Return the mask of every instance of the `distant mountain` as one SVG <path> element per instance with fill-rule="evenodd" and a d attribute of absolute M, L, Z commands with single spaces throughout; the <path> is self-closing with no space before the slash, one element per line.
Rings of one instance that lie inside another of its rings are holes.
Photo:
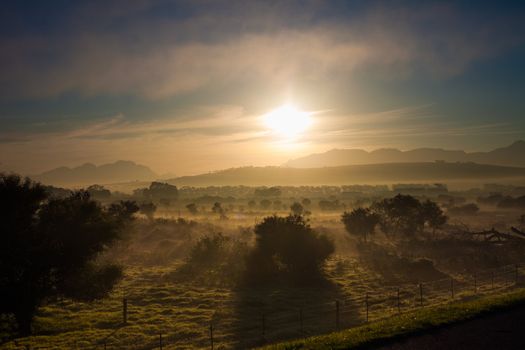
<path fill-rule="evenodd" d="M 359 149 L 336 149 L 325 152 L 291 160 L 284 164 L 285 167 L 304 168 L 311 168 L 349 165 L 366 164 L 400 163 L 421 162 L 431 162 L 439 160 L 450 162 L 473 162 L 483 164 L 487 164 L 508 166 L 525 167 L 525 141 L 519 141 L 515 142 L 509 146 L 497 149 L 487 152 L 481 152 L 469 153 L 459 150 L 448 150 L 428 148 L 422 148 L 406 151 L 401 151 L 397 149 L 380 149 L 369 152 Z"/>
<path fill-rule="evenodd" d="M 112 163 L 98 166 L 88 163 L 73 168 L 65 167 L 61 167 L 36 175 L 30 177 L 47 185 L 62 186 L 83 186 L 93 184 L 102 184 L 135 181 L 150 181 L 156 179 L 157 175 L 152 170 L 145 166 L 137 164 L 131 161 L 121 161 L 123 160 Z"/>
<path fill-rule="evenodd" d="M 525 180 L 525 168 L 510 167 L 469 163 L 423 162 L 419 163 L 400 163 L 356 165 L 332 167 L 312 168 L 303 169 L 299 168 L 273 167 L 251 167 L 235 168 L 201 175 L 180 177 L 168 181 L 178 186 L 209 186 L 244 185 L 248 186 L 279 185 L 299 186 L 304 185 L 333 185 L 356 184 L 389 183 L 412 181 L 439 182 L 443 183 L 456 180 L 479 180 L 488 181 L 511 178 Z"/>

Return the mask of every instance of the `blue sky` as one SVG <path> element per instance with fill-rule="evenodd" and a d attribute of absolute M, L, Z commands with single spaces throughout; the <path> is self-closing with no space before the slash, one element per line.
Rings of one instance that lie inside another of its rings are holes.
<path fill-rule="evenodd" d="M 156 171 L 189 174 L 242 165 L 278 165 L 291 158 L 335 148 L 398 148 L 435 147 L 471 150 L 488 150 L 525 138 L 525 68 L 525 11 L 520 2 L 344 1 L 248 1 L 143 1 L 2 1 L 0 19 L 0 168 L 32 174 L 57 166 L 130 159 L 149 166 Z M 314 112 L 312 126 L 292 141 L 278 138 L 261 123 L 261 116 L 288 101 L 303 110 Z"/>

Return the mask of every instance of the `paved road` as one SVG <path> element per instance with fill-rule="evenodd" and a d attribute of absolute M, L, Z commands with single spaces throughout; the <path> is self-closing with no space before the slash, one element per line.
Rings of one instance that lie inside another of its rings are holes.
<path fill-rule="evenodd" d="M 426 334 L 411 337 L 377 348 L 383 350 L 389 349 L 396 350 L 414 350 L 427 349 L 431 350 L 472 349 L 521 350 L 525 350 L 525 306 L 520 306 L 515 309 L 487 316 L 433 331 Z"/>

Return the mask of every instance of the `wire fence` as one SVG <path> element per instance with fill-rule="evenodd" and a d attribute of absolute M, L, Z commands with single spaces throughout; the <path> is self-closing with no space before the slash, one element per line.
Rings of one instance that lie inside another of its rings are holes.
<path fill-rule="evenodd" d="M 250 308 L 242 318 L 251 320 L 248 322 L 226 322 L 218 316 L 202 323 L 207 325 L 189 332 L 179 332 L 176 327 L 166 326 L 165 331 L 155 334 L 148 334 L 148 338 L 132 344 L 124 344 L 113 336 L 120 331 L 134 324 L 128 320 L 128 308 L 136 299 L 131 300 L 127 298 L 122 298 L 122 325 L 89 347 L 78 347 L 84 349 L 145 349 L 162 349 L 197 348 L 222 349 L 231 348 L 244 349 L 284 340 L 309 336 L 345 329 L 401 314 L 418 308 L 429 307 L 469 298 L 478 298 L 483 296 L 500 294 L 512 288 L 518 288 L 524 285 L 523 267 L 519 265 L 509 265 L 481 271 L 475 274 L 458 278 L 447 278 L 419 283 L 405 284 L 395 287 L 383 287 L 379 290 L 370 290 L 362 295 L 297 307 L 293 306 L 275 309 L 268 305 L 255 312 Z"/>
<path fill-rule="evenodd" d="M 473 275 L 460 278 L 448 278 L 414 284 L 383 288 L 379 291 L 370 290 L 361 296 L 287 309 L 273 310 L 267 308 L 260 310 L 259 314 L 247 316 L 260 321 L 244 325 L 240 324 L 221 324 L 220 320 L 210 320 L 208 327 L 202 331 L 208 333 L 208 344 L 193 344 L 198 347 L 217 349 L 223 344 L 231 344 L 231 336 L 238 338 L 233 348 L 248 348 L 282 340 L 308 336 L 356 326 L 393 316 L 418 308 L 438 305 L 470 297 L 477 297 L 489 294 L 498 294 L 510 288 L 521 286 L 523 279 L 522 268 L 518 265 L 508 265 L 502 267 L 481 271 Z M 181 342 L 191 343 L 191 339 L 185 339 L 175 332 L 155 335 L 148 344 L 137 345 L 136 349 L 166 349 Z M 109 342 L 103 338 L 96 348 L 101 349 L 116 349 L 120 346 Z M 126 322 L 127 302 L 124 298 L 123 305 L 123 321 Z"/>

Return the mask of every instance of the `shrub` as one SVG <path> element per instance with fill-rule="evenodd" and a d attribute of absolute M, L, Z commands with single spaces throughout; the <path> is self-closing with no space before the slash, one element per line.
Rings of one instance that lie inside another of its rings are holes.
<path fill-rule="evenodd" d="M 256 244 L 247 258 L 247 272 L 248 281 L 252 283 L 266 283 L 279 282 L 284 279 L 296 283 L 307 283 L 317 279 L 320 275 L 321 268 L 325 261 L 334 251 L 334 243 L 325 235 L 320 235 L 309 226 L 303 217 L 295 215 L 284 217 L 272 216 L 264 218 L 262 222 L 255 226 Z"/>

